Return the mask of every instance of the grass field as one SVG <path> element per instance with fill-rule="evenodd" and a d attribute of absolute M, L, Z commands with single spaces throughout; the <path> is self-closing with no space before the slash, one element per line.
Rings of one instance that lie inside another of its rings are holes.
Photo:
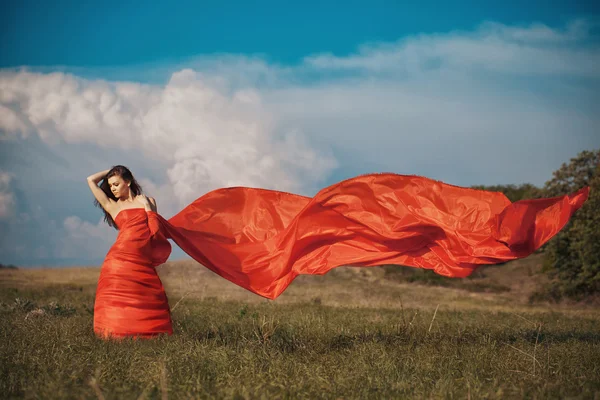
<path fill-rule="evenodd" d="M 277 301 L 270 301 L 243 290 L 190 261 L 170 262 L 158 268 L 173 310 L 175 335 L 148 341 L 107 342 L 94 337 L 92 330 L 94 291 L 100 268 L 84 268 L 0 270 L 0 395 L 4 398 L 172 398 L 347 398 L 600 398 L 600 311 L 596 304 L 529 304 L 528 297 L 545 279 L 538 273 L 539 255 L 477 272 L 472 279 L 424 285 L 395 268 L 339 268 L 324 276 L 300 276 Z"/>

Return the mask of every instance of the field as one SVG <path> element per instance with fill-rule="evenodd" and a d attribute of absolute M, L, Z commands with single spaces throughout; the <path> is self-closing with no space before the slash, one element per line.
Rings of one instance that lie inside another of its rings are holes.
<path fill-rule="evenodd" d="M 4 398 L 102 398 L 106 399 L 197 398 L 473 398 L 600 398 L 600 309 L 595 304 L 569 304 L 529 303 L 529 297 L 545 280 L 539 272 L 539 254 L 526 259 L 478 271 L 472 279 L 428 283 L 402 267 L 368 268 L 341 267 L 323 276 L 301 276 L 274 302 L 246 292 L 191 261 L 170 262 L 158 268 L 173 311 L 175 335 L 148 341 L 107 342 L 95 338 L 92 331 L 93 301 L 99 268 L 23 269 L 0 269 L 0 395 Z"/>

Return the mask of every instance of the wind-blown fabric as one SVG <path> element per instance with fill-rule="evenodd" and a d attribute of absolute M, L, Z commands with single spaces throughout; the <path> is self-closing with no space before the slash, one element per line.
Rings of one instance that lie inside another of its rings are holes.
<path fill-rule="evenodd" d="M 311 198 L 278 191 L 241 187 L 218 189 L 198 198 L 169 220 L 159 217 L 165 235 L 201 264 L 234 283 L 266 298 L 276 299 L 299 274 L 324 274 L 338 266 L 370 266 L 393 264 L 430 269 L 445 277 L 467 277 L 480 265 L 499 263 L 528 256 L 561 230 L 573 214 L 588 198 L 589 186 L 572 194 L 558 197 L 512 202 L 502 193 L 458 187 L 424 177 L 383 173 L 358 176 L 327 187 Z"/>
<path fill-rule="evenodd" d="M 167 260 L 171 252 L 170 239 L 198 262 L 231 282 L 268 299 L 276 299 L 299 274 L 321 275 L 338 266 L 372 266 L 391 264 L 430 269 L 445 277 L 468 277 L 478 266 L 503 262 L 528 256 L 559 232 L 588 198 L 589 186 L 571 194 L 550 198 L 511 202 L 504 194 L 455 186 L 423 177 L 383 173 L 358 176 L 324 188 L 312 198 L 284 192 L 246 187 L 235 187 L 218 189 L 201 196 L 168 220 L 155 212 L 142 209 L 123 210 L 114 218 L 120 232 L 103 265 L 97 291 L 94 320 L 95 331 L 102 336 L 151 336 L 172 331 L 170 314 L 166 295 L 154 268 Z"/>

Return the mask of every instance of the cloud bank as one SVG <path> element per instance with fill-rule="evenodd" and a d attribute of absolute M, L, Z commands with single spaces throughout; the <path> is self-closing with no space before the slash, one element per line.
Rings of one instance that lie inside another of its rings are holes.
<path fill-rule="evenodd" d="M 423 175 L 460 185 L 532 182 L 539 185 L 551 177 L 551 172 L 582 150 L 599 147 L 600 49 L 595 22 L 579 19 L 558 30 L 541 24 L 509 26 L 488 22 L 473 31 L 405 37 L 393 43 L 365 43 L 354 54 L 338 55 L 327 53 L 308 55 L 299 65 L 277 65 L 257 57 L 239 55 L 205 56 L 172 65 L 147 66 L 135 71 L 139 79 L 122 79 L 133 74 L 131 69 L 111 70 L 111 79 L 96 77 L 102 72 L 47 68 L 42 72 L 26 68 L 0 71 L 0 227 L 6 234 L 0 245 L 1 262 L 29 265 L 82 263 L 99 264 L 116 234 L 104 224 L 83 178 L 118 163 L 130 166 L 148 194 L 156 197 L 162 215 L 169 217 L 209 190 L 229 186 L 253 186 L 313 195 L 319 188 L 356 174 L 383 171 Z"/>

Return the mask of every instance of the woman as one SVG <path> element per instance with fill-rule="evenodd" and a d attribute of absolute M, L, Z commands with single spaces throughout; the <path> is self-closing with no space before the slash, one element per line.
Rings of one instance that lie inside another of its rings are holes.
<path fill-rule="evenodd" d="M 117 240 L 108 253 L 102 266 L 97 289 L 94 310 L 94 332 L 102 338 L 134 336 L 143 337 L 151 337 L 161 333 L 172 334 L 172 326 L 168 301 L 161 281 L 154 268 L 165 262 L 170 254 L 171 248 L 168 240 L 158 233 L 159 227 L 155 200 L 144 195 L 140 186 L 127 168 L 122 166 L 116 166 L 111 169 L 97 173 L 88 177 L 88 184 L 96 199 L 95 203 L 104 209 L 106 223 L 119 229 Z M 99 180 L 104 180 L 99 188 Z"/>
<path fill-rule="evenodd" d="M 393 264 L 430 269 L 446 277 L 467 277 L 480 265 L 501 263 L 530 255 L 561 230 L 573 214 L 588 198 L 589 186 L 572 194 L 550 198 L 511 202 L 501 193 L 458 187 L 424 177 L 386 173 L 361 175 L 326 187 L 311 198 L 278 191 L 244 187 L 225 188 L 212 191 L 198 198 L 167 221 L 157 213 L 154 199 L 145 197 L 129 170 L 121 165 L 91 176 L 88 181 L 99 205 L 104 208 L 106 222 L 120 230 L 116 243 L 111 248 L 102 267 L 96 298 L 94 321 L 94 331 L 102 337 L 147 336 L 173 332 L 166 295 L 154 268 L 167 260 L 172 248 L 166 239 L 171 239 L 196 261 L 234 283 L 268 299 L 276 299 L 299 274 L 324 274 L 333 268 L 344 265 L 365 266 Z M 105 179 L 99 189 L 97 184 L 100 179 Z"/>

